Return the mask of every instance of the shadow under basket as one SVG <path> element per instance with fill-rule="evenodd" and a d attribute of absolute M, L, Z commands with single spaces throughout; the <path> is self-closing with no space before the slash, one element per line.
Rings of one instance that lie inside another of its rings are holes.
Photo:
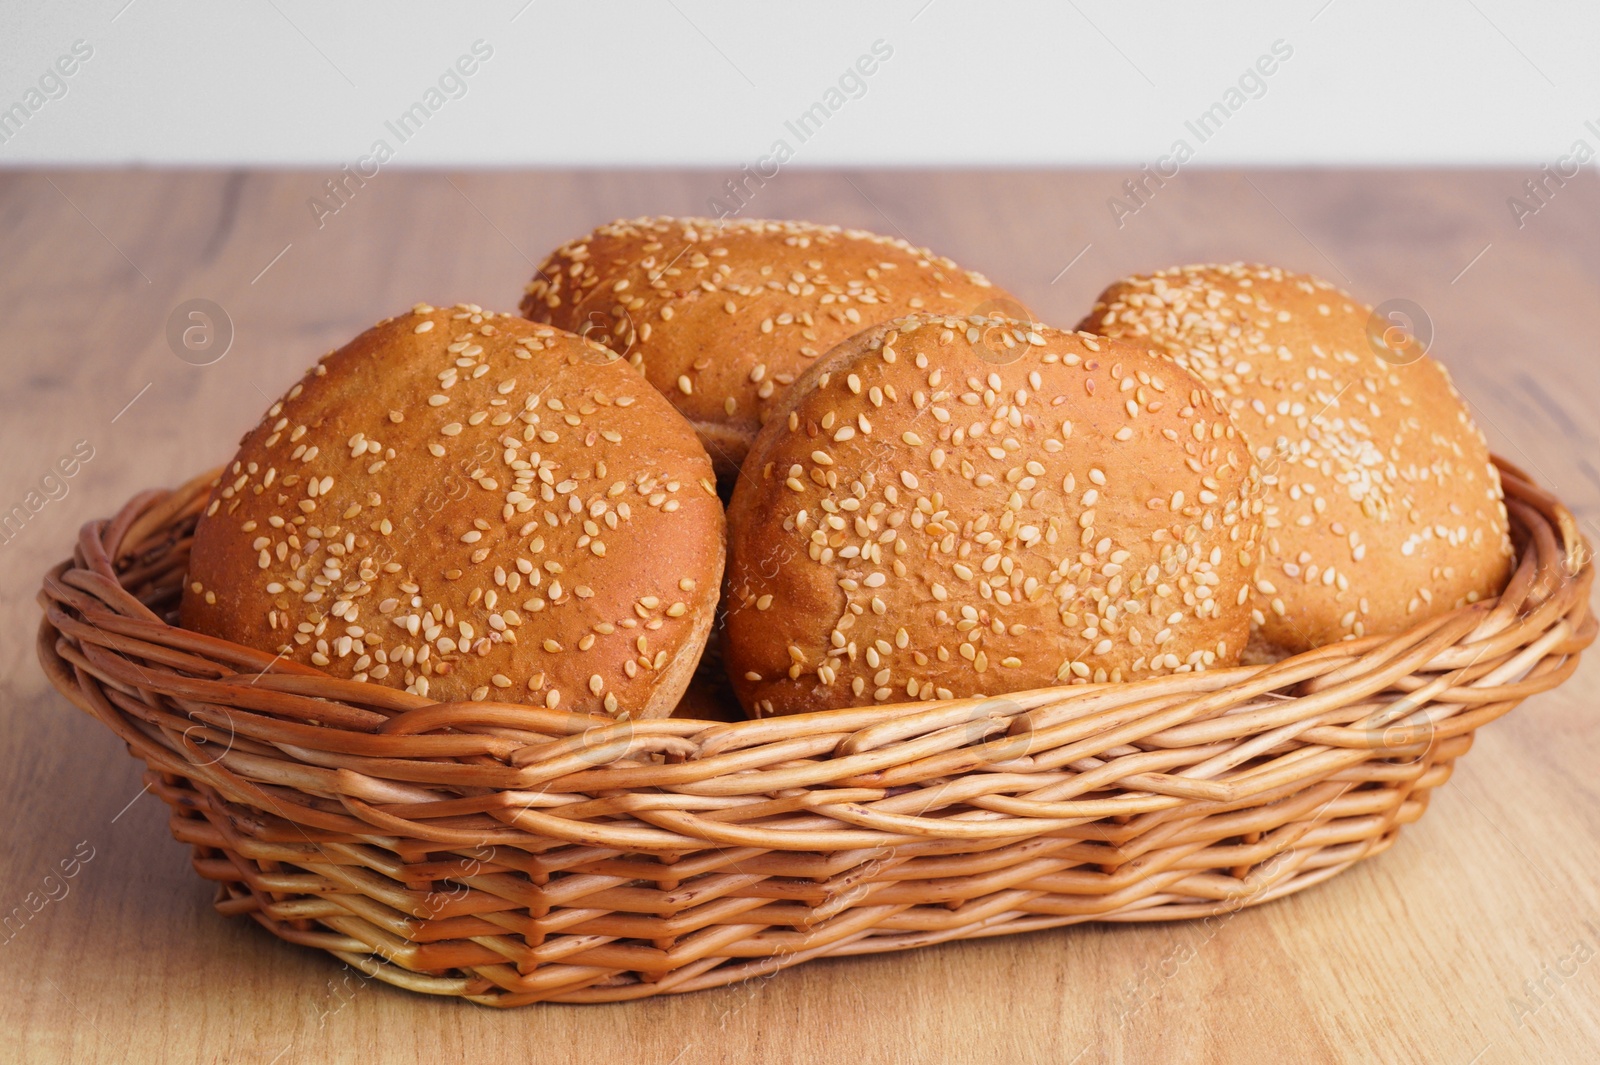
<path fill-rule="evenodd" d="M 1391 635 L 1348 640 L 1277 662 L 1116 684 L 1061 687 L 980 699 L 908 703 L 736 723 L 674 718 L 632 722 L 495 702 L 437 703 L 390 688 L 349 680 L 173 626 L 195 521 L 216 475 L 134 497 L 115 518 L 83 526 L 74 557 L 46 575 L 38 653 L 54 685 L 128 743 L 201 876 L 216 882 L 219 912 L 251 917 L 282 939 L 328 951 L 366 974 L 412 990 L 493 1005 L 624 1000 L 726 985 L 824 955 L 864 954 L 1091 921 L 1157 921 L 1226 913 L 1301 890 L 1387 848 L 1470 746 L 1474 730 L 1569 677 L 1597 631 L 1588 600 L 1595 567 L 1570 513 L 1518 469 L 1500 461 L 1519 560 L 1505 593 Z"/>

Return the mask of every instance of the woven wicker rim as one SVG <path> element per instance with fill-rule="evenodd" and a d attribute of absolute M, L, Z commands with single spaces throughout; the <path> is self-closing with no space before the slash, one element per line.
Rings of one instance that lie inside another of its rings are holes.
<path fill-rule="evenodd" d="M 217 471 L 174 490 L 139 493 L 115 517 L 83 526 L 75 555 L 44 578 L 39 659 L 56 688 L 123 738 L 172 812 L 173 835 L 194 847 L 196 870 L 218 883 L 217 909 L 250 916 L 284 939 L 328 950 L 365 973 L 405 987 L 494 1005 L 630 999 L 746 980 L 820 955 L 868 953 L 1094 920 L 1157 920 L 1229 913 L 1314 884 L 1391 844 L 1400 825 L 1416 819 L 1477 728 L 1570 676 L 1597 631 L 1589 606 L 1593 554 L 1568 510 L 1514 466 L 1498 459 L 1520 554 L 1504 594 L 1436 617 L 1402 634 L 1345 641 L 1277 662 L 1150 679 L 729 723 L 674 719 L 628 722 L 492 701 L 442 704 L 379 685 L 350 681 L 171 625 L 194 525 Z"/>

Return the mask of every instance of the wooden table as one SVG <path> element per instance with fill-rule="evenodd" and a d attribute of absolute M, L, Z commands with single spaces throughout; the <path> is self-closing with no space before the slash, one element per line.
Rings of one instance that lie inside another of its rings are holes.
<path fill-rule="evenodd" d="M 172 484 L 229 456 L 239 435 L 308 362 L 379 318 L 426 299 L 513 308 L 535 260 L 558 241 L 618 215 L 702 213 L 732 173 L 383 173 L 350 192 L 336 213 L 312 209 L 331 172 L 11 172 L 0 177 L 0 328 L 4 328 L 0 511 L 38 491 L 44 505 L 1 547 L 0 855 L 0 1060 L 84 1062 L 527 1062 L 1250 1061 L 1592 1062 L 1600 1037 L 1600 728 L 1595 712 L 1600 654 L 1568 684 L 1487 728 L 1425 817 L 1389 852 L 1305 893 L 1240 913 L 1218 925 L 1085 926 L 880 956 L 819 961 L 747 985 L 625 1005 L 493 1011 L 371 984 L 326 955 L 277 942 L 248 921 L 220 918 L 120 742 L 48 688 L 33 659 L 37 578 L 69 549 L 78 527 L 147 485 Z M 785 172 L 756 191 L 747 214 L 815 219 L 905 234 L 1002 281 L 1046 321 L 1072 325 L 1104 284 L 1124 273 L 1197 260 L 1256 259 L 1323 274 L 1370 302 L 1410 298 L 1432 318 L 1435 342 L 1495 448 L 1557 489 L 1600 542 L 1599 403 L 1600 184 L 1584 174 L 1518 227 L 1507 202 L 1532 172 L 1184 172 L 1131 214 L 1108 205 L 1130 173 Z M 168 346 L 168 317 L 188 299 L 213 300 L 231 320 L 231 346 L 182 359 Z M 40 483 L 75 446 L 94 450 L 69 480 Z"/>

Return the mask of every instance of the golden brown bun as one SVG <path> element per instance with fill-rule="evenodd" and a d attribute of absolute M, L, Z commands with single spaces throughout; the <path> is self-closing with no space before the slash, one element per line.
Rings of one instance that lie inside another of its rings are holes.
<path fill-rule="evenodd" d="M 1262 568 L 1254 599 L 1256 637 L 1278 651 L 1296 652 L 1344 638 L 1393 632 L 1463 603 L 1498 594 L 1509 574 L 1511 546 L 1499 479 L 1482 436 L 1442 365 L 1408 343 L 1380 358 L 1368 335 L 1372 310 L 1323 280 L 1259 265 L 1192 266 L 1124 280 L 1107 289 L 1080 328 L 1156 346 L 1222 396 L 1263 468 L 1266 502 Z"/>
<path fill-rule="evenodd" d="M 1073 682 L 1120 680 L 1235 663 L 1246 640 L 1259 506 L 1255 468 L 1221 405 L 1197 380 L 1141 347 L 1003 319 L 911 316 L 846 341 L 799 381 L 752 447 L 730 507 L 726 658 L 735 690 L 751 714 L 786 714 L 876 702 L 973 696 Z"/>
<path fill-rule="evenodd" d="M 185 627 L 318 666 L 331 674 L 401 687 L 441 701 L 491 698 L 587 711 L 666 716 L 689 681 L 713 620 L 724 559 L 722 513 L 709 460 L 684 420 L 613 352 L 562 331 L 470 306 L 444 310 L 419 304 L 411 313 L 380 323 L 314 366 L 242 441 L 196 531 L 181 615 Z"/>
<path fill-rule="evenodd" d="M 624 353 L 694 425 L 725 482 L 737 473 L 751 441 L 785 388 L 819 356 L 857 332 L 908 312 L 988 313 L 999 300 L 1021 307 L 980 275 L 963 270 L 951 261 L 898 239 L 832 226 L 746 219 L 644 218 L 610 223 L 559 248 L 548 257 L 527 289 L 521 310 L 526 317 L 590 336 Z"/>

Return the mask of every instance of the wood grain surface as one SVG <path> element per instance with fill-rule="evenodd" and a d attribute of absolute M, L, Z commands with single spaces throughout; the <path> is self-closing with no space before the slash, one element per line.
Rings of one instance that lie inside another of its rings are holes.
<path fill-rule="evenodd" d="M 421 299 L 514 308 L 534 262 L 559 241 L 619 215 L 703 213 L 731 172 L 379 173 L 318 222 L 310 205 L 331 172 L 11 172 L 0 176 L 0 511 L 40 504 L 0 541 L 0 1060 L 40 1062 L 651 1062 L 1367 1062 L 1592 1062 L 1600 1034 L 1600 655 L 1567 684 L 1486 728 L 1424 817 L 1391 851 L 1307 892 L 1209 924 L 1090 925 L 863 958 L 820 961 L 727 989 L 612 1006 L 537 1005 L 506 1013 L 414 995 L 365 979 L 330 956 L 278 942 L 246 920 L 221 918 L 120 743 L 48 687 L 33 659 L 38 576 L 69 551 L 81 522 L 109 514 L 140 487 L 172 484 L 230 455 L 239 436 L 308 363 L 368 325 Z M 1600 368 L 1600 183 L 1585 172 L 1519 226 L 1507 204 L 1532 171 L 1186 172 L 1117 220 L 1108 202 L 1131 175 L 1118 172 L 785 172 L 754 191 L 745 214 L 834 222 L 900 234 L 990 274 L 1050 323 L 1075 323 L 1104 284 L 1125 273 L 1202 260 L 1256 259 L 1325 275 L 1370 303 L 1409 298 L 1432 320 L 1433 353 L 1448 363 L 1495 449 L 1555 488 L 1600 542 Z M 173 310 L 192 298 L 214 301 L 231 320 L 231 345 L 179 359 L 167 339 Z"/>

